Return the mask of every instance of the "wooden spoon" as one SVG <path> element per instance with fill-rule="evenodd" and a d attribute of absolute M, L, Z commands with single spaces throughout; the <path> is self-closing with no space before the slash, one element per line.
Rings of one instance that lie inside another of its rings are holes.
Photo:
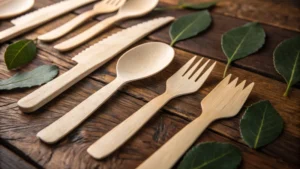
<path fill-rule="evenodd" d="M 158 3 L 159 0 L 128 0 L 119 10 L 117 14 L 111 17 L 106 19 L 90 28 L 82 33 L 59 44 L 57 44 L 54 48 L 60 51 L 67 51 L 72 49 L 87 41 L 103 31 L 114 23 L 121 20 L 142 16 L 148 13 L 154 9 Z"/>
<path fill-rule="evenodd" d="M 174 52 L 173 48 L 166 44 L 157 42 L 151 42 L 139 46 L 132 49 L 123 55 L 119 60 L 117 64 L 117 78 L 108 85 L 107 85 L 100 90 L 95 93 L 85 100 L 76 107 L 59 119 L 38 133 L 37 136 L 42 140 L 47 143 L 54 143 L 66 135 L 70 132 L 80 124 L 102 105 L 117 89 L 129 82 L 145 78 L 155 74 L 162 70 L 171 63 L 174 57 Z"/>
<path fill-rule="evenodd" d="M 0 19 L 4 19 L 13 17 L 21 14 L 29 10 L 33 7 L 35 0 L 0 0 Z"/>

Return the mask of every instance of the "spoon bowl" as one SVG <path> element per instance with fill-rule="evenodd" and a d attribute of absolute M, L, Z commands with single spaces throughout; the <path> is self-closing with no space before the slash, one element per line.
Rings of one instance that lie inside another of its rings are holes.
<path fill-rule="evenodd" d="M 0 3 L 0 19 L 4 19 L 13 17 L 21 14 L 27 11 L 33 7 L 35 0 L 1 0 Z"/>
<path fill-rule="evenodd" d="M 117 64 L 117 73 L 119 78 L 126 79 L 130 81 L 137 80 L 143 78 L 148 77 L 160 71 L 170 64 L 174 57 L 174 52 L 173 48 L 166 44 L 157 42 L 150 42 L 152 43 L 147 43 L 136 47 L 130 50 L 123 55 L 119 60 Z"/>
<path fill-rule="evenodd" d="M 119 9 L 118 14 L 118 15 L 122 15 L 130 17 L 133 16 L 137 17 L 142 16 L 148 13 L 154 9 L 157 5 L 159 1 L 160 0 L 129 0 Z"/>

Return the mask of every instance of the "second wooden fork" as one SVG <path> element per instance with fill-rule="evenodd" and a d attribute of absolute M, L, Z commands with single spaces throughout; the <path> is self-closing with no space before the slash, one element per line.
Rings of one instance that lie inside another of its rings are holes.
<path fill-rule="evenodd" d="M 113 12 L 117 10 L 124 4 L 126 0 L 102 0 L 102 1 L 94 5 L 93 9 L 82 14 L 76 17 L 70 21 L 59 27 L 49 32 L 38 37 L 39 40 L 46 41 L 52 41 L 57 39 L 63 36 L 71 31 L 89 19 L 95 16 L 100 14 L 109 13 Z"/>
<path fill-rule="evenodd" d="M 168 79 L 167 84 L 167 88 L 165 93 L 157 97 L 144 106 L 131 116 L 123 122 L 109 132 L 88 148 L 88 153 L 95 158 L 98 159 L 104 158 L 116 150 L 135 134 L 141 127 L 155 115 L 158 110 L 162 107 L 170 100 L 176 97 L 196 92 L 201 87 L 208 77 L 215 66 L 216 62 L 213 64 L 200 76 L 209 62 L 209 60 L 203 65 L 198 69 L 199 66 L 203 59 L 203 58 L 198 61 L 195 65 L 191 67 L 196 58 L 196 56 L 190 60 L 178 71 L 174 75 Z"/>
<path fill-rule="evenodd" d="M 223 118 L 227 118 L 235 116 L 240 110 L 247 99 L 255 84 L 253 83 L 244 88 L 246 81 L 244 81 L 237 86 L 236 86 L 238 78 L 229 84 L 230 79 L 231 75 L 229 75 L 221 82 L 203 99 L 201 103 L 202 109 L 202 113 L 200 117 L 196 119 L 185 127 L 165 144 L 143 163 L 136 169 L 151 169 L 155 168 L 164 169 L 170 169 L 184 153 L 194 142 L 208 126 L 211 123 L 216 120 Z M 207 161 L 214 160 L 208 157 Z"/>

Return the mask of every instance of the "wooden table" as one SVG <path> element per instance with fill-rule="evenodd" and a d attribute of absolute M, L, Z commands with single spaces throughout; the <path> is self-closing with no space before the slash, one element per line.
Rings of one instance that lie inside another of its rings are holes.
<path fill-rule="evenodd" d="M 239 148 L 243 155 L 243 161 L 240 168 L 251 169 L 271 169 L 300 168 L 300 84 L 293 88 L 289 98 L 282 96 L 286 86 L 281 76 L 277 74 L 273 66 L 272 55 L 274 49 L 281 41 L 299 35 L 300 27 L 300 5 L 298 0 L 223 0 L 211 12 L 213 19 L 213 23 L 209 30 L 191 39 L 176 44 L 176 57 L 172 64 L 162 72 L 152 77 L 136 82 L 128 84 L 119 91 L 103 106 L 74 131 L 56 145 L 47 145 L 41 142 L 35 135 L 39 131 L 63 115 L 93 93 L 114 79 L 116 75 L 115 68 L 118 57 L 117 57 L 65 92 L 45 106 L 33 114 L 24 114 L 18 108 L 16 103 L 19 99 L 35 90 L 37 88 L 0 92 L 0 132 L 1 136 L 0 169 L 7 169 L 18 168 L 22 169 L 43 168 L 61 169 L 66 168 L 78 169 L 96 168 L 107 169 L 130 169 L 138 166 L 177 132 L 201 113 L 200 102 L 222 78 L 222 74 L 225 66 L 226 58 L 222 52 L 220 43 L 221 35 L 231 29 L 251 21 L 261 22 L 267 34 L 266 45 L 258 52 L 249 57 L 235 62 L 229 71 L 232 75 L 257 83 L 245 106 L 249 105 L 260 100 L 269 100 L 281 115 L 285 123 L 285 129 L 281 136 L 274 142 L 258 150 L 251 149 L 242 140 L 239 129 L 239 123 L 245 109 L 243 109 L 237 117 L 218 121 L 212 124 L 202 135 L 195 144 L 203 142 L 214 141 L 231 143 Z M 91 144 L 124 120 L 146 103 L 164 91 L 166 79 L 171 75 L 195 54 L 218 61 L 217 65 L 211 76 L 201 90 L 194 94 L 175 99 L 168 104 L 136 135 L 119 150 L 104 160 L 96 161 L 87 154 L 86 149 Z M 60 53 L 51 48 L 56 44 L 86 29 L 109 15 L 101 16 L 83 25 L 80 29 L 57 41 L 49 44 L 38 42 L 38 57 L 21 71 L 30 70 L 42 64 L 54 64 L 59 66 L 61 75 L 76 64 L 71 59 L 74 55 L 108 35 L 135 24 L 156 17 L 169 15 L 178 17 L 193 12 L 185 10 L 173 10 L 175 11 L 154 12 L 142 18 L 119 23 L 113 28 L 73 51 L 65 53 Z M 22 36 L 0 46 L 0 78 L 4 79 L 12 76 L 16 71 L 8 71 L 4 63 L 3 55 L 8 44 L 20 39 L 27 38 L 34 39 L 38 36 L 64 23 L 93 6 L 87 6 L 59 18 Z M 157 31 L 135 45 L 151 41 L 169 42 L 168 26 Z M 36 0 L 35 9 L 51 4 L 58 0 Z M 3 30 L 12 25 L 7 21 L 1 21 L 0 29 Z M 161 3 L 176 4 L 176 0 L 162 0 Z"/>

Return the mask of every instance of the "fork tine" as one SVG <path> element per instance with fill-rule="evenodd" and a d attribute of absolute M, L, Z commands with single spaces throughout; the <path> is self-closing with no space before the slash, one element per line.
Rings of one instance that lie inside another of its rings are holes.
<path fill-rule="evenodd" d="M 236 78 L 227 86 L 231 88 L 236 87 L 236 85 L 238 81 L 239 78 L 238 77 Z"/>
<path fill-rule="evenodd" d="M 242 91 L 243 90 L 246 83 L 246 80 L 245 80 L 239 84 L 236 88 L 238 91 Z"/>
<path fill-rule="evenodd" d="M 200 88 L 202 85 L 206 80 L 211 73 L 214 68 L 216 64 L 216 62 L 214 62 L 214 64 L 210 66 L 210 68 L 198 79 L 196 83 L 197 83 L 197 86 L 198 84 Z"/>
<path fill-rule="evenodd" d="M 202 73 L 204 69 L 210 61 L 211 60 L 207 60 L 206 63 L 201 66 L 193 76 L 191 79 L 195 81 L 197 80 L 201 73 Z"/>
<path fill-rule="evenodd" d="M 195 60 L 197 56 L 195 56 L 191 59 L 183 66 L 176 72 L 176 76 L 177 74 L 181 74 L 179 75 L 182 76 L 186 73 L 188 69 L 192 64 Z"/>
<path fill-rule="evenodd" d="M 184 76 L 188 77 L 186 78 L 191 78 L 193 74 L 200 64 L 202 62 L 203 58 L 201 58 L 193 67 L 188 70 L 189 71 L 185 73 Z"/>

